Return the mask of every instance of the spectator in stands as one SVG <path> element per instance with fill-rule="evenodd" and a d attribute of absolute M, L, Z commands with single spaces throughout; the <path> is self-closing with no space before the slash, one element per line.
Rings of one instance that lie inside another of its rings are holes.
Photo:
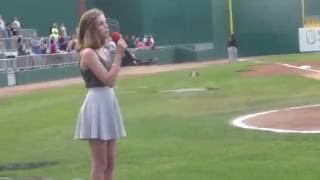
<path fill-rule="evenodd" d="M 41 38 L 40 41 L 40 45 L 42 52 L 42 54 L 47 54 L 47 46 L 48 48 L 47 40 L 43 38 Z"/>
<path fill-rule="evenodd" d="M 13 36 L 15 36 L 19 35 L 19 32 L 21 28 L 21 25 L 18 19 L 18 17 L 14 17 L 14 19 L 11 25 L 12 32 Z"/>
<path fill-rule="evenodd" d="M 0 15 L 0 32 L 2 36 L 6 37 L 6 33 L 5 32 L 6 26 L 4 21 L 2 17 L 2 15 Z"/>
<path fill-rule="evenodd" d="M 136 47 L 135 42 L 135 37 L 133 34 L 129 40 L 128 38 L 128 47 L 131 48 L 135 48 Z"/>
<path fill-rule="evenodd" d="M 3 19 L 2 15 L 0 15 L 0 30 L 4 30 L 5 28 L 5 23 Z"/>
<path fill-rule="evenodd" d="M 107 49 L 111 52 L 115 52 L 116 50 L 116 43 L 110 38 L 109 37 L 106 41 L 105 49 L 106 48 Z"/>
<path fill-rule="evenodd" d="M 66 52 L 67 50 L 67 43 L 63 34 L 61 32 L 58 39 L 59 50 L 62 51 Z"/>
<path fill-rule="evenodd" d="M 135 41 L 136 48 L 140 49 L 144 49 L 145 47 L 144 43 L 140 40 L 141 39 L 137 37 Z"/>
<path fill-rule="evenodd" d="M 128 36 L 128 35 L 126 35 L 125 34 L 124 39 L 127 44 L 129 39 Z"/>
<path fill-rule="evenodd" d="M 53 23 L 53 24 L 50 31 L 50 38 L 51 40 L 53 36 L 53 38 L 55 43 L 57 43 L 59 35 L 58 23 L 57 25 L 57 23 Z"/>
<path fill-rule="evenodd" d="M 66 40 L 67 36 L 67 30 L 63 22 L 60 27 L 60 32 L 59 32 L 61 36 L 62 34 L 63 38 L 65 38 Z"/>
<path fill-rule="evenodd" d="M 145 34 L 143 37 L 142 41 L 145 45 L 147 40 L 147 35 Z"/>
<path fill-rule="evenodd" d="M 77 41 L 76 35 L 73 35 L 73 36 L 69 41 L 67 48 L 67 52 L 71 52 L 75 50 L 76 49 L 76 45 Z"/>
<path fill-rule="evenodd" d="M 38 41 L 37 36 L 38 35 L 34 34 L 32 36 L 31 43 L 30 41 L 32 49 L 32 53 L 37 54 L 42 54 L 41 44 L 39 40 Z"/>
<path fill-rule="evenodd" d="M 154 48 L 154 40 L 152 35 L 150 34 L 148 34 L 147 39 L 145 44 L 147 47 Z"/>
<path fill-rule="evenodd" d="M 23 36 L 19 36 L 17 40 L 17 48 L 18 56 L 20 56 L 27 55 L 25 43 L 22 37 Z"/>
<path fill-rule="evenodd" d="M 228 52 L 228 56 L 229 62 L 233 63 L 238 61 L 238 52 L 237 50 L 238 44 L 237 42 L 234 34 L 230 34 L 229 39 L 227 42 Z"/>
<path fill-rule="evenodd" d="M 52 54 L 57 53 L 57 46 L 55 42 L 54 37 L 51 37 L 50 40 L 50 53 Z"/>
<path fill-rule="evenodd" d="M 11 38 L 12 36 L 12 32 L 11 23 L 6 23 L 6 28 L 5 26 L 6 33 L 6 37 Z"/>
<path fill-rule="evenodd" d="M 68 43 L 67 50 L 69 52 L 71 52 L 76 50 L 77 38 L 77 36 L 79 29 L 80 28 L 76 27 L 73 35 L 72 36 L 71 40 L 70 38 Z"/>

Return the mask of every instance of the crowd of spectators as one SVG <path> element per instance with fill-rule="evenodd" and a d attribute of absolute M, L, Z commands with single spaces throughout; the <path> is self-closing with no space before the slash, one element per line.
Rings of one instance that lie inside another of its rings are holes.
<path fill-rule="evenodd" d="M 33 34 L 31 40 L 30 39 L 31 52 L 29 49 L 29 53 L 26 47 L 26 40 L 20 35 L 18 36 L 17 41 L 17 48 L 18 56 L 30 54 L 52 54 L 57 53 L 70 52 L 74 50 L 75 48 L 76 36 L 76 32 L 74 33 L 72 37 L 68 37 L 67 30 L 67 29 L 63 23 L 62 23 L 60 27 L 59 27 L 57 23 L 53 23 L 52 27 L 50 27 L 49 36 L 48 38 L 42 37 L 41 38 L 36 35 L 38 34 Z"/>
<path fill-rule="evenodd" d="M 145 65 L 152 64 L 156 63 L 157 60 L 152 58 L 147 60 L 137 59 L 135 55 L 135 50 L 155 49 L 155 41 L 152 35 L 150 34 L 144 36 L 142 39 L 133 35 L 129 38 L 128 39 L 128 35 L 124 35 L 123 37 L 127 44 L 129 49 L 126 51 L 124 56 L 122 60 L 122 66 L 141 65 Z M 116 47 L 116 46 L 115 42 L 111 40 L 107 40 L 107 42 L 105 48 L 109 50 L 111 52 L 115 51 Z"/>
<path fill-rule="evenodd" d="M 5 22 L 5 21 L 2 16 L 1 14 L 0 17 L 0 31 L 4 37 L 9 37 L 7 38 L 16 37 L 19 35 L 20 28 L 21 30 L 21 25 L 19 19 L 18 21 L 18 17 L 14 17 L 12 22 Z"/>
<path fill-rule="evenodd" d="M 68 49 L 68 43 L 69 37 L 68 39 L 67 29 L 63 22 L 60 26 L 56 23 L 53 23 L 52 27 L 50 29 L 49 41 L 50 39 L 49 51 L 48 53 L 50 53 L 67 52 L 72 50 L 74 49 Z"/>
<path fill-rule="evenodd" d="M 137 37 L 133 35 L 129 39 L 126 35 L 125 37 L 125 41 L 126 39 L 129 48 L 146 49 L 151 49 L 155 48 L 155 41 L 152 35 L 150 34 L 146 35 L 145 34 L 143 38 Z"/>
<path fill-rule="evenodd" d="M 30 41 L 25 40 L 31 37 L 23 37 L 19 32 L 21 28 L 21 24 L 18 18 L 14 17 L 12 22 L 6 23 L 0 14 L 0 32 L 7 38 L 17 38 L 17 52 L 18 56 L 26 55 L 31 54 L 51 54 L 65 52 L 70 52 L 75 50 L 76 44 L 76 40 L 77 28 L 72 36 L 68 36 L 67 29 L 63 22 L 59 27 L 58 23 L 53 23 L 49 30 L 49 37 L 38 37 L 37 34 L 33 34 Z M 129 38 L 128 35 L 124 36 L 129 48 L 142 49 L 155 49 L 155 41 L 152 35 L 148 34 L 143 36 L 143 38 L 137 37 L 133 35 Z M 111 41 L 105 47 L 111 50 L 115 49 L 116 45 Z"/>
<path fill-rule="evenodd" d="M 20 32 L 21 28 L 21 24 L 17 16 L 13 18 L 12 22 L 6 22 L 1 14 L 0 17 L 0 38 L 16 38 L 16 44 L 17 52 L 18 56 L 32 54 L 45 54 L 52 53 L 69 52 L 75 49 L 76 36 L 75 34 L 71 36 L 68 36 L 67 29 L 63 22 L 59 27 L 58 23 L 54 23 L 50 28 L 49 35 L 48 37 L 38 37 L 37 34 L 33 34 L 32 37 L 23 37 Z"/>

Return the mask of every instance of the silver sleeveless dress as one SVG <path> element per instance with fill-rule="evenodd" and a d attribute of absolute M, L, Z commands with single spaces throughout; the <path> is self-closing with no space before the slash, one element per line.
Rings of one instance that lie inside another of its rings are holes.
<path fill-rule="evenodd" d="M 127 135 L 124 127 L 120 110 L 117 99 L 114 92 L 113 88 L 106 87 L 90 70 L 84 70 L 80 69 L 82 75 L 86 85 L 88 91 L 79 113 L 75 131 L 75 139 L 80 139 L 84 140 L 95 139 L 105 140 L 118 139 Z M 110 70 L 112 64 L 109 52 L 107 52 L 107 62 L 106 62 L 100 58 L 100 60 L 103 64 L 107 70 Z"/>

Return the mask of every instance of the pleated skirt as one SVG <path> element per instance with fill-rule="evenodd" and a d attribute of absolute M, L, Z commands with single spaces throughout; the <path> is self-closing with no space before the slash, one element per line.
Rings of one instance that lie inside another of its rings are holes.
<path fill-rule="evenodd" d="M 96 87 L 94 88 L 89 88 L 85 99 L 82 105 L 79 113 L 75 131 L 75 139 L 87 140 L 92 139 L 109 140 L 114 139 L 118 139 L 127 135 L 124 127 L 122 118 L 119 106 L 113 88 L 103 87 Z"/>

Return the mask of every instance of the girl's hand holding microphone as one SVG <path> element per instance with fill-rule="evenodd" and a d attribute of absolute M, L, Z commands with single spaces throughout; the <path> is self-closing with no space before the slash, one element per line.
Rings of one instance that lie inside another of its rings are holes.
<path fill-rule="evenodd" d="M 116 53 L 122 54 L 125 50 L 127 48 L 127 44 L 123 38 L 121 36 L 117 43 Z"/>
<path fill-rule="evenodd" d="M 127 48 L 127 44 L 126 43 L 120 34 L 115 34 L 117 35 L 112 34 L 112 39 L 116 44 L 116 50 L 113 66 L 114 67 L 117 69 L 120 69 L 121 64 L 122 60 L 122 55 L 126 49 Z"/>

